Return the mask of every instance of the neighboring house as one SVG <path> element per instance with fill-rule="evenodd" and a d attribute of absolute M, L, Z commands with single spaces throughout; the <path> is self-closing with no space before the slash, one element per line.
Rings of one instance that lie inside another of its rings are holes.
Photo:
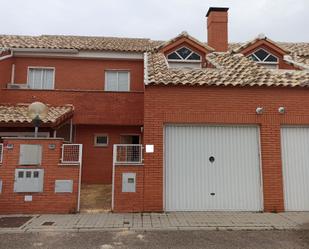
<path fill-rule="evenodd" d="M 237 44 L 228 44 L 228 8 L 210 8 L 207 14 L 208 40 L 207 44 L 196 39 L 184 32 L 167 42 L 130 38 L 65 36 L 20 36 L 0 35 L 0 136 L 30 136 L 34 128 L 21 109 L 35 101 L 45 102 L 54 110 L 53 118 L 43 123 L 40 129 L 40 136 L 62 137 L 68 142 L 83 144 L 83 161 L 82 184 L 110 184 L 114 181 L 113 207 L 114 211 L 188 211 L 221 210 L 262 211 L 309 210 L 309 167 L 309 71 L 309 43 L 293 43 L 275 42 L 262 35 L 247 43 Z M 140 160 L 140 152 L 133 151 L 127 163 L 113 166 L 113 144 L 144 144 L 143 164 L 134 163 Z M 136 184 L 132 189 L 130 183 Z"/>

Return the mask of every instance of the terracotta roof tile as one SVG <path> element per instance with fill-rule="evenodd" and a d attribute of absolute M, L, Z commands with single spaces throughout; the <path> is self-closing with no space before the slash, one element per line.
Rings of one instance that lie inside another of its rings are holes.
<path fill-rule="evenodd" d="M 144 52 L 153 49 L 168 42 L 158 41 L 142 38 L 130 38 L 108 37 L 82 36 L 51 35 L 31 36 L 6 35 L 0 35 L 0 48 L 36 48 L 59 49 L 95 50 L 110 51 L 137 52 Z M 276 42 L 280 47 L 291 52 L 292 57 L 296 62 L 309 65 L 309 43 L 298 43 Z M 229 49 L 232 50 L 237 49 L 247 43 L 229 43 Z M 202 43 L 204 46 L 209 48 L 206 43 Z M 199 41 L 192 37 L 190 37 L 200 43 Z"/>
<path fill-rule="evenodd" d="M 190 69 L 176 69 L 168 67 L 164 54 L 160 53 L 150 52 L 147 55 L 147 74 L 146 83 L 150 85 L 153 84 L 166 84 L 197 85 L 209 85 L 256 86 L 254 85 L 263 86 L 301 86 L 305 87 L 309 86 L 309 72 L 303 71 L 293 71 L 269 70 L 259 65 L 240 54 L 234 54 L 230 52 L 224 53 L 212 53 L 207 56 L 206 60 L 216 67 L 214 68 Z"/>
<path fill-rule="evenodd" d="M 203 47 L 209 51 L 214 51 L 216 50 L 205 43 L 201 42 L 197 39 L 188 34 L 186 31 L 184 31 L 177 36 L 165 42 L 157 42 L 159 43 L 155 49 L 157 51 L 161 49 L 161 48 L 166 46 L 170 44 L 175 42 L 177 40 L 183 37 L 187 38 L 193 41 Z"/>
<path fill-rule="evenodd" d="M 286 42 L 276 42 L 276 44 L 288 52 L 292 59 L 293 60 L 297 63 L 304 64 L 305 66 L 309 66 L 309 41 L 308 43 L 304 42 L 300 43 Z M 229 50 L 232 51 L 232 50 L 237 52 L 241 50 L 240 48 L 245 48 L 248 44 L 252 44 L 252 40 L 251 42 L 243 43 L 230 43 L 229 46 Z"/>
<path fill-rule="evenodd" d="M 0 107 L 0 123 L 16 123 L 31 124 L 32 120 L 28 117 L 27 112 L 28 114 L 28 108 L 29 104 L 18 104 L 14 105 L 10 104 L 1 104 Z M 74 109 L 72 105 L 66 105 L 64 106 L 48 106 L 48 114 L 46 118 L 41 121 L 43 121 L 43 125 L 49 125 L 51 126 L 58 125 L 60 121 L 63 121 L 72 116 Z"/>
<path fill-rule="evenodd" d="M 0 35 L 0 47 L 7 48 L 37 48 L 60 49 L 66 49 L 89 50 L 99 50 L 116 51 L 139 52 L 143 52 L 157 46 L 163 42 L 158 41 L 154 41 L 149 39 L 137 38 L 129 38 L 107 37 L 76 36 L 52 35 L 30 36 L 1 35 Z"/>

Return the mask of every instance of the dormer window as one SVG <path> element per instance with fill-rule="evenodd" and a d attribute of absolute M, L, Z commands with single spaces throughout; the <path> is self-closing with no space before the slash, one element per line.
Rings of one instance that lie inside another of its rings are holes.
<path fill-rule="evenodd" d="M 167 59 L 170 67 L 175 68 L 183 67 L 186 68 L 200 68 L 201 66 L 201 56 L 197 53 L 186 47 L 182 47 L 167 55 Z"/>
<path fill-rule="evenodd" d="M 263 49 L 260 49 L 256 51 L 248 56 L 248 58 L 267 68 L 273 69 L 277 69 L 278 67 L 278 58 L 270 53 Z"/>

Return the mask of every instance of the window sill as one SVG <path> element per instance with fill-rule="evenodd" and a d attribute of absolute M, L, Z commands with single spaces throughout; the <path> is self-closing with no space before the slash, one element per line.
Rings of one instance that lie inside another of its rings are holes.
<path fill-rule="evenodd" d="M 80 166 L 80 163 L 58 163 L 58 166 L 62 167 L 66 167 L 75 166 L 73 167 L 77 166 Z"/>
<path fill-rule="evenodd" d="M 139 166 L 137 167 L 141 166 L 144 166 L 144 163 L 140 163 L 136 162 L 138 163 L 115 163 L 115 166 Z"/>
<path fill-rule="evenodd" d="M 38 91 L 49 92 L 47 91 L 54 92 L 84 92 L 97 93 L 116 94 L 128 94 L 132 93 L 138 94 L 142 94 L 145 92 L 136 90 L 134 92 L 133 90 L 129 91 L 107 91 L 100 89 L 28 89 L 30 88 L 25 89 L 7 88 L 2 88 L 2 90 L 13 91 Z"/>

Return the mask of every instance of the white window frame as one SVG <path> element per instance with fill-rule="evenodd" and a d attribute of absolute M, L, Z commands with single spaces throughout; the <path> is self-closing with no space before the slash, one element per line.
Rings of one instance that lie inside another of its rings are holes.
<path fill-rule="evenodd" d="M 131 74 L 130 70 L 126 69 L 106 69 L 105 72 L 104 87 L 104 91 L 111 92 L 130 92 L 131 84 Z M 126 91 L 115 91 L 107 90 L 107 74 L 108 72 L 112 72 L 117 73 L 117 84 L 120 84 L 118 83 L 119 79 L 118 73 L 121 72 L 127 72 L 128 74 L 128 90 Z"/>
<path fill-rule="evenodd" d="M 183 47 L 180 47 L 175 50 L 174 50 L 168 54 L 167 53 L 166 59 L 171 62 L 186 62 L 190 63 L 190 62 L 194 63 L 198 63 L 199 61 L 199 64 L 202 60 L 202 56 L 198 53 L 191 49 L 185 46 L 181 46 Z M 191 53 L 184 59 L 178 54 L 177 50 L 183 49 L 181 48 L 185 48 L 191 51 Z M 188 60 L 188 58 L 194 53 L 195 53 L 199 55 L 201 59 L 199 60 Z M 168 59 L 168 56 L 172 54 L 173 53 L 175 52 L 180 58 L 181 59 Z"/>
<path fill-rule="evenodd" d="M 253 56 L 259 61 L 253 61 L 256 62 L 258 64 L 263 66 L 264 64 L 267 68 L 267 65 L 276 65 L 278 69 L 279 63 L 279 58 L 273 54 L 263 48 L 257 48 L 254 52 L 250 53 L 247 57 Z M 267 54 L 268 52 L 268 57 L 267 55 L 263 61 L 262 61 L 254 54 L 258 51 L 261 50 L 262 50 L 266 52 Z M 270 55 L 274 56 L 277 60 L 277 62 L 269 62 L 265 61 Z"/>
<path fill-rule="evenodd" d="M 36 90 L 51 90 L 55 89 L 55 77 L 56 71 L 55 67 L 51 67 L 35 66 L 28 66 L 27 73 L 27 85 L 29 89 Z M 30 69 L 46 69 L 53 70 L 53 78 L 52 89 L 36 88 L 30 88 L 29 81 Z"/>
<path fill-rule="evenodd" d="M 104 133 L 97 133 L 99 134 L 94 134 L 94 146 L 97 147 L 108 147 L 109 143 L 109 138 L 108 134 Z M 100 136 L 104 137 L 103 136 L 107 137 L 107 143 L 105 144 L 97 143 L 97 137 L 102 137 Z"/>

